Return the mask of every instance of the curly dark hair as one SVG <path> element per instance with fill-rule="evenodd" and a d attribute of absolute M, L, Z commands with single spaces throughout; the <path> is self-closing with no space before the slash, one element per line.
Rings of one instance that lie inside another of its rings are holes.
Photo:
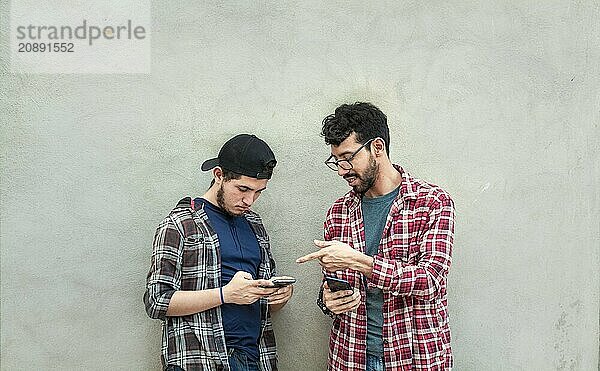
<path fill-rule="evenodd" d="M 325 143 L 329 145 L 338 145 L 350 136 L 353 132 L 356 133 L 356 140 L 362 144 L 366 143 L 368 140 L 379 137 L 383 139 L 385 143 L 387 155 L 389 156 L 389 146 L 390 138 L 386 115 L 373 104 L 366 102 L 357 102 L 353 104 L 344 104 L 335 109 L 335 113 L 325 117 L 322 123 L 322 129 L 321 134 L 325 139 Z"/>

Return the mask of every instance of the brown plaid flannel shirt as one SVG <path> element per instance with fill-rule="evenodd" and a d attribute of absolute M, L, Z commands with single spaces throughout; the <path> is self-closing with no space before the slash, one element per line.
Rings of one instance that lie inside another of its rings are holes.
<path fill-rule="evenodd" d="M 176 365 L 188 371 L 197 370 L 230 370 L 220 307 L 187 316 L 166 316 L 170 300 L 176 290 L 203 290 L 221 287 L 221 272 L 219 242 L 216 233 L 209 223 L 208 218 L 202 207 L 193 210 L 190 197 L 183 199 L 159 225 L 154 238 L 151 267 L 148 274 L 144 303 L 149 317 L 163 320 L 162 349 L 161 361 L 165 365 Z M 260 366 L 263 371 L 277 370 L 277 359 L 274 333 L 266 299 L 260 299 L 261 313 L 261 334 L 259 340 Z M 262 259 L 259 268 L 259 279 L 270 279 L 274 274 L 275 264 L 270 251 L 269 238 L 260 218 L 256 213 L 249 212 L 244 215 L 255 233 L 261 250 Z"/>

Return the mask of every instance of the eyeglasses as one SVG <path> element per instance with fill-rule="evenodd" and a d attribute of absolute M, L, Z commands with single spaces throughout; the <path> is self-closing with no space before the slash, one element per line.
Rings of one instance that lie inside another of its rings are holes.
<path fill-rule="evenodd" d="M 354 157 L 364 148 L 377 138 L 372 138 L 363 144 L 353 153 L 347 158 L 338 160 L 332 155 L 324 162 L 332 171 L 338 171 L 340 167 L 344 170 L 350 170 L 354 167 L 351 162 Z"/>

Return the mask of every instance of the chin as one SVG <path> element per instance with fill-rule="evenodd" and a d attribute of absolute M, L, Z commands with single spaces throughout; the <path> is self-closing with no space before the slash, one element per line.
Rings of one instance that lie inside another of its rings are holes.
<path fill-rule="evenodd" d="M 366 192 L 368 190 L 363 188 L 365 187 L 361 184 L 359 184 L 357 185 L 352 187 L 355 193 L 362 194 Z"/>
<path fill-rule="evenodd" d="M 236 208 L 228 210 L 228 213 L 235 216 L 240 216 L 246 213 L 246 210 L 242 211 Z"/>

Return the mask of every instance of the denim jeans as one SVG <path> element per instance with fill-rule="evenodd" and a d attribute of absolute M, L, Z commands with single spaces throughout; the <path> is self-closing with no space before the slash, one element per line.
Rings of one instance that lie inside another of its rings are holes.
<path fill-rule="evenodd" d="M 259 371 L 259 366 L 257 361 L 254 361 L 248 358 L 244 352 L 234 349 L 230 349 L 228 353 L 229 353 L 229 363 L 231 371 Z"/>
<path fill-rule="evenodd" d="M 367 364 L 366 371 L 384 371 L 384 368 L 383 357 L 380 357 L 367 354 Z"/>

